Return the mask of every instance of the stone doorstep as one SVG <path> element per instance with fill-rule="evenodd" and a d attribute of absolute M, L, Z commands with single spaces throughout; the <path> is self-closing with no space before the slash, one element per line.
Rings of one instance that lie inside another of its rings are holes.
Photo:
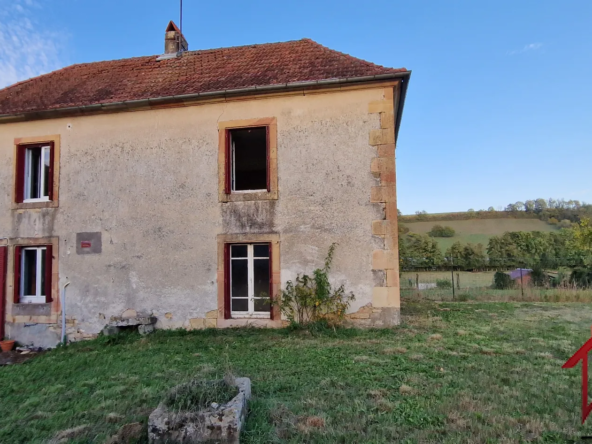
<path fill-rule="evenodd" d="M 230 402 L 195 413 L 171 412 L 162 402 L 154 412 L 149 416 L 148 426 L 149 444 L 199 442 L 214 442 L 224 444 L 238 444 L 241 431 L 244 425 L 247 409 L 247 403 L 251 395 L 251 382 L 249 378 L 236 378 L 235 382 L 239 392 Z"/>

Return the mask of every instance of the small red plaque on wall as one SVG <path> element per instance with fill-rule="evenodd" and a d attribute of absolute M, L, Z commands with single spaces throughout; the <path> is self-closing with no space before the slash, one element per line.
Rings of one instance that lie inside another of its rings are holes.
<path fill-rule="evenodd" d="M 80 246 L 82 248 L 91 248 L 92 245 L 90 241 L 81 241 Z"/>

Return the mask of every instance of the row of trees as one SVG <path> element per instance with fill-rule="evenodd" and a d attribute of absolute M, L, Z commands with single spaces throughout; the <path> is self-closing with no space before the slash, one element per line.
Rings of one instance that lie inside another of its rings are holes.
<path fill-rule="evenodd" d="M 512 212 L 522 212 L 531 213 L 537 216 L 541 219 L 556 224 L 562 224 L 566 226 L 566 222 L 573 222 L 578 223 L 585 219 L 592 216 L 592 205 L 577 200 L 551 199 L 546 200 L 541 198 L 532 200 L 520 201 L 508 204 L 505 208 L 505 211 Z"/>
<path fill-rule="evenodd" d="M 460 270 L 510 269 L 517 267 L 532 267 L 537 266 L 545 268 L 570 267 L 592 267 L 592 225 L 587 219 L 571 228 L 552 232 L 507 232 L 500 236 L 492 236 L 487 245 L 456 242 L 443 253 L 436 240 L 427 235 L 405 232 L 405 229 L 400 230 L 399 247 L 401 269 L 416 268 L 435 269 L 453 267 Z"/>
<path fill-rule="evenodd" d="M 592 218 L 592 205 L 578 200 L 554 199 L 545 199 L 540 198 L 523 201 L 507 204 L 500 212 L 491 206 L 487 209 L 475 210 L 471 208 L 464 213 L 449 213 L 437 216 L 445 220 L 451 220 L 473 218 L 491 218 L 496 216 L 505 215 L 512 217 L 535 217 L 552 224 L 558 225 L 563 228 L 569 228 L 572 223 L 578 223 L 587 218 Z M 425 211 L 416 211 L 414 218 L 419 221 L 424 220 L 435 220 Z"/>

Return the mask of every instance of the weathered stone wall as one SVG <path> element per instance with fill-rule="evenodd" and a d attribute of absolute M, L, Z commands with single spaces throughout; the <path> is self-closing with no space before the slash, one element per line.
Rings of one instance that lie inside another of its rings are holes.
<path fill-rule="evenodd" d="M 331 279 L 357 294 L 353 312 L 377 299 L 375 287 L 386 289 L 389 269 L 373 266 L 373 251 L 385 249 L 385 235 L 372 232 L 373 221 L 385 219 L 385 205 L 371 201 L 371 188 L 381 184 L 369 168 L 381 147 L 371 140 L 373 131 L 383 129 L 381 115 L 369 111 L 370 103 L 387 100 L 384 87 L 317 94 L 284 96 L 261 99 L 214 103 L 188 107 L 16 123 L 0 125 L 0 224 L 0 238 L 33 238 L 54 236 L 59 239 L 58 260 L 59 283 L 72 282 L 67 291 L 67 308 L 71 334 L 83 339 L 99 332 L 111 316 L 119 315 L 128 308 L 158 316 L 158 328 L 200 328 L 216 325 L 217 295 L 217 234 L 278 232 L 280 239 L 282 283 L 321 265 L 331 243 L 338 243 Z M 277 117 L 279 196 L 278 200 L 220 203 L 218 199 L 218 121 Z M 14 138 L 58 134 L 61 138 L 59 207 L 33 210 L 11 209 L 14 174 Z M 32 317 L 27 324 L 35 324 L 35 335 L 25 334 L 27 321 L 13 318 L 11 286 L 8 290 L 7 333 L 17 339 L 43 335 L 44 325 Z M 101 233 L 102 246 L 100 254 L 77 254 L 76 233 Z M 55 340 L 55 324 L 47 334 L 50 342 Z"/>

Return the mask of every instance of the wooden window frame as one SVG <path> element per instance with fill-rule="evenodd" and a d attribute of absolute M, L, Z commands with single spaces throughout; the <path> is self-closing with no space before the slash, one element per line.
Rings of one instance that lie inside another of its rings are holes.
<path fill-rule="evenodd" d="M 225 202 L 273 200 L 278 200 L 278 180 L 277 157 L 277 120 L 275 117 L 263 118 L 218 122 L 219 139 L 218 170 L 219 202 Z M 230 131 L 237 129 L 252 128 L 258 127 L 267 127 L 267 190 L 241 191 L 231 191 L 231 162 Z"/>
<path fill-rule="evenodd" d="M 217 241 L 218 245 L 218 270 L 217 274 L 218 292 L 218 327 L 247 325 L 251 321 L 259 325 L 274 326 L 281 326 L 281 317 L 278 305 L 272 305 L 269 317 L 262 318 L 254 317 L 248 317 L 234 318 L 231 316 L 230 303 L 230 246 L 234 244 L 270 244 L 270 295 L 272 300 L 279 295 L 281 282 L 280 271 L 280 247 L 279 234 L 275 233 L 267 234 L 224 234 L 218 235 Z"/>
<path fill-rule="evenodd" d="M 52 302 L 51 288 L 52 272 L 52 244 L 47 245 L 27 246 L 16 246 L 14 264 L 15 268 L 14 277 L 14 303 L 29 304 L 43 304 Z M 21 294 L 24 284 L 24 274 L 25 260 L 24 251 L 36 251 L 36 288 L 35 295 L 29 295 Z M 45 283 L 44 287 L 45 296 L 40 295 L 42 290 L 41 285 L 42 280 L 39 272 L 42 268 L 42 261 L 45 257 L 45 264 L 44 275 Z"/>
<path fill-rule="evenodd" d="M 4 339 L 5 335 L 6 305 L 7 307 L 6 298 L 7 276 L 8 249 L 7 245 L 4 242 L 0 247 L 0 340 Z"/>
<path fill-rule="evenodd" d="M 255 311 L 254 306 L 254 300 L 256 297 L 254 294 L 254 262 L 255 258 L 254 253 L 254 245 L 266 245 L 268 249 L 267 257 L 263 258 L 269 260 L 269 273 L 268 294 L 272 295 L 272 248 L 271 243 L 261 242 L 255 243 L 236 243 L 228 244 L 230 248 L 230 254 L 225 258 L 229 263 L 228 268 L 225 264 L 229 271 L 228 282 L 228 288 L 225 292 L 225 306 L 232 307 L 232 267 L 233 261 L 247 261 L 248 291 L 246 297 L 241 297 L 241 299 L 247 298 L 248 302 L 248 310 L 245 312 L 237 312 L 230 310 L 230 318 L 235 319 L 251 318 L 264 319 L 271 319 L 272 315 L 270 310 L 265 312 L 259 311 Z M 243 258 L 232 258 L 232 248 L 235 246 L 243 246 L 247 246 L 247 257 Z"/>
<path fill-rule="evenodd" d="M 7 265 L 7 280 L 5 306 L 5 310 L 6 322 L 17 323 L 27 323 L 54 324 L 58 322 L 60 310 L 59 289 L 59 237 L 43 237 L 41 238 L 18 238 L 8 239 L 7 243 L 9 247 Z M 46 286 L 49 282 L 50 289 L 46 287 L 46 304 L 24 303 L 20 303 L 14 296 L 20 294 L 17 289 L 20 283 L 16 274 L 18 250 L 27 247 L 49 247 L 51 258 L 51 271 L 46 265 L 46 272 L 51 274 L 51 278 L 46 274 Z M 28 311 L 27 307 L 44 306 L 50 305 L 46 315 L 32 315 L 23 313 L 23 310 Z"/>
<path fill-rule="evenodd" d="M 17 209 L 54 208 L 58 207 L 59 197 L 59 168 L 60 146 L 60 135 L 49 135 L 51 136 L 26 137 L 14 139 L 14 188 L 12 208 Z M 50 175 L 48 179 L 48 198 L 25 199 L 26 184 L 27 150 L 35 147 L 49 147 L 50 153 Z"/>

